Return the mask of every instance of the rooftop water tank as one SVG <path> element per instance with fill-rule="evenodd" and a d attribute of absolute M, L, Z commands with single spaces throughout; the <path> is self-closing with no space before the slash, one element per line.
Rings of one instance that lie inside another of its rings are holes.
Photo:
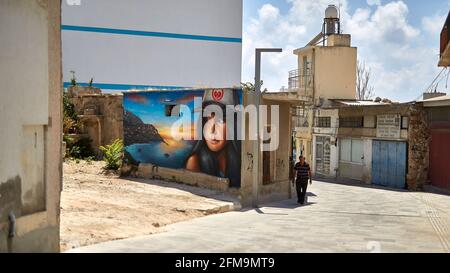
<path fill-rule="evenodd" d="M 338 8 L 334 5 L 329 5 L 325 11 L 325 18 L 328 19 L 338 19 Z"/>

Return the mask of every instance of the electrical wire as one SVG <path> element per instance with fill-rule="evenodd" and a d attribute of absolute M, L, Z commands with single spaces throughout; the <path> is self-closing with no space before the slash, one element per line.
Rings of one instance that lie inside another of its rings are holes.
<path fill-rule="evenodd" d="M 443 80 L 445 77 L 440 78 L 444 71 L 447 71 L 447 67 L 444 67 L 438 74 L 427 88 L 426 88 L 424 93 L 428 93 L 428 91 L 432 92 L 434 87 L 437 90 L 438 85 L 442 79 Z M 422 93 L 413 101 L 416 101 L 420 99 L 423 95 L 423 93 Z M 450 71 L 449 72 L 450 74 Z"/>
<path fill-rule="evenodd" d="M 426 92 L 430 90 L 432 90 L 432 88 L 434 85 L 439 83 L 442 79 L 439 79 L 439 78 L 442 74 L 443 72 L 447 70 L 447 67 L 444 67 L 432 82 L 430 85 L 425 91 Z"/>
<path fill-rule="evenodd" d="M 446 84 L 445 87 L 447 91 L 448 86 L 448 82 L 450 74 L 450 69 L 447 74 Z"/>

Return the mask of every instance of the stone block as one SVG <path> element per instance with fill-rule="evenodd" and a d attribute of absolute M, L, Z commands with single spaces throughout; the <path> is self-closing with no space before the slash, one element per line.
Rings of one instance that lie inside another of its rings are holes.
<path fill-rule="evenodd" d="M 145 164 L 141 163 L 138 167 L 136 174 L 137 177 L 151 179 L 157 179 L 200 187 L 203 188 L 225 192 L 229 191 L 229 179 L 225 178 L 216 177 L 208 175 L 201 173 L 197 173 L 185 170 L 177 169 L 173 169 L 161 167 L 151 164 Z"/>

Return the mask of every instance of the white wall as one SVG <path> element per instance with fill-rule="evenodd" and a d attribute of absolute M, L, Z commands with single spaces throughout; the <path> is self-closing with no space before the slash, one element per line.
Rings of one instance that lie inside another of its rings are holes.
<path fill-rule="evenodd" d="M 371 183 L 372 159 L 372 147 L 373 139 L 369 138 L 363 140 L 364 156 L 363 181 L 369 184 Z"/>
<path fill-rule="evenodd" d="M 2 153 L 0 157 L 0 252 L 59 252 L 59 229 L 60 193 L 62 182 L 61 140 L 62 136 L 61 109 L 61 54 L 60 21 L 61 9 L 59 0 L 0 0 L 0 83 L 0 149 Z M 10 213 L 14 214 L 16 220 L 14 237 L 10 238 L 7 231 L 9 227 L 8 217 Z"/>
<path fill-rule="evenodd" d="M 228 87 L 239 86 L 241 79 L 242 23 L 242 0 L 126 0 L 63 0 L 62 10 L 63 70 L 64 83 L 70 81 L 70 71 L 74 69 L 79 82 L 87 82 L 94 76 L 94 83 L 107 84 L 98 86 L 102 88 L 113 87 L 118 89 L 147 86 L 170 87 Z M 99 32 L 79 31 L 67 30 L 74 26 L 102 28 Z M 104 33 L 105 30 L 126 30 L 125 34 Z M 131 35 L 128 31 L 140 31 L 141 35 Z M 68 1 L 73 4 L 79 1 L 80 5 L 67 5 Z M 174 33 L 176 38 L 165 37 Z"/>
<path fill-rule="evenodd" d="M 49 72 L 48 59 L 48 27 L 47 10 L 36 1 L 20 0 L 22 1 L 2 1 L 0 8 L 0 66 L 1 97 L 0 102 L 0 149 L 3 153 L 0 157 L 0 184 L 17 176 L 22 178 L 22 190 L 29 194 L 35 194 L 32 188 L 36 186 L 43 187 L 44 172 L 41 161 L 28 167 L 29 159 L 43 159 L 44 146 L 43 142 L 44 126 L 47 125 L 49 116 L 48 111 Z"/>

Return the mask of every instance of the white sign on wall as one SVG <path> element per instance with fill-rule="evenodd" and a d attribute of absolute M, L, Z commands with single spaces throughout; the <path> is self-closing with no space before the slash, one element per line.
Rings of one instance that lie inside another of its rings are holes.
<path fill-rule="evenodd" d="M 377 118 L 377 137 L 382 138 L 393 138 L 397 139 L 400 138 L 401 134 L 401 119 L 400 115 L 378 115 Z"/>

